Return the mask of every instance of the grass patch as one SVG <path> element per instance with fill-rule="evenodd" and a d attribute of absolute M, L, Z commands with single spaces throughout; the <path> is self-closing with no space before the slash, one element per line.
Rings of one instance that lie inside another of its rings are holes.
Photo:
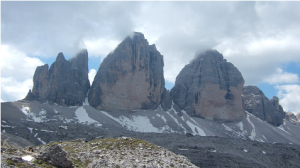
<path fill-rule="evenodd" d="M 34 160 L 33 163 L 39 167 L 44 168 L 53 168 L 53 166 L 52 166 L 48 163 L 45 161 L 38 159 Z M 39 161 L 43 162 L 41 163 L 43 164 L 39 164 Z"/>

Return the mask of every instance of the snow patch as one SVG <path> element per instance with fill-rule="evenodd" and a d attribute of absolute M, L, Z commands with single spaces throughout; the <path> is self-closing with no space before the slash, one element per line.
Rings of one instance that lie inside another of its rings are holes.
<path fill-rule="evenodd" d="M 45 130 L 41 130 L 39 131 L 48 132 L 54 132 L 56 131 Z"/>
<path fill-rule="evenodd" d="M 197 134 L 201 136 L 206 136 L 205 132 L 199 127 L 198 126 L 194 124 L 189 121 L 186 122 L 188 126 L 192 129 L 193 133 L 193 134 L 197 135 Z"/>
<path fill-rule="evenodd" d="M 22 104 L 22 108 L 21 111 L 26 115 L 30 114 L 30 108 L 28 107 L 24 107 Z"/>
<path fill-rule="evenodd" d="M 66 126 L 60 125 L 59 127 L 66 129 L 68 129 L 68 127 Z"/>
<path fill-rule="evenodd" d="M 42 109 L 42 111 L 40 111 L 39 115 L 46 115 L 46 110 Z"/>
<path fill-rule="evenodd" d="M 23 160 L 30 162 L 31 161 L 35 158 L 29 155 L 25 155 L 27 156 L 23 156 L 22 159 Z"/>
<path fill-rule="evenodd" d="M 2 132 L 5 133 L 6 133 L 5 129 L 3 129 Z"/>
<path fill-rule="evenodd" d="M 245 150 L 243 151 L 247 153 L 249 151 L 247 149 L 243 149 Z"/>
<path fill-rule="evenodd" d="M 170 111 L 165 112 L 176 122 L 176 124 L 184 130 L 184 134 L 185 133 L 187 132 L 185 127 L 180 123 L 179 123 L 177 119 L 168 112 Z"/>
<path fill-rule="evenodd" d="M 291 134 L 284 129 L 282 125 L 281 125 L 276 128 L 278 128 L 283 131 L 291 135 Z"/>
<path fill-rule="evenodd" d="M 167 122 L 166 118 L 162 115 L 158 114 L 155 115 L 160 118 L 166 123 L 167 123 Z"/>
<path fill-rule="evenodd" d="M 101 112 L 108 117 L 112 119 L 122 125 L 122 121 L 121 123 L 120 120 L 117 118 L 116 118 L 104 111 L 99 111 Z"/>
<path fill-rule="evenodd" d="M 33 128 L 27 127 L 30 131 L 32 133 Z"/>
<path fill-rule="evenodd" d="M 263 135 L 262 135 L 265 140 L 267 140 L 267 138 Z"/>
<path fill-rule="evenodd" d="M 89 89 L 85 98 L 85 102 L 83 102 L 83 105 L 89 105 L 88 98 L 88 94 L 90 90 Z"/>
<path fill-rule="evenodd" d="M 131 116 L 131 118 L 125 117 L 126 116 L 121 116 L 118 118 L 114 117 L 106 112 L 104 111 L 100 111 L 104 114 L 110 118 L 117 122 L 128 130 L 132 131 L 141 132 L 155 132 L 159 133 L 166 132 L 174 132 L 168 125 L 162 126 L 164 127 L 157 128 L 152 125 L 149 119 L 145 116 Z M 165 121 L 168 121 L 163 117 L 165 116 L 157 115 L 160 117 Z"/>
<path fill-rule="evenodd" d="M 190 150 L 188 149 L 177 149 L 180 150 Z"/>
<path fill-rule="evenodd" d="M 255 127 L 253 123 L 251 122 L 249 112 L 247 115 L 247 120 L 252 127 L 253 128 L 251 132 L 251 135 L 248 137 L 252 140 L 254 140 L 256 136 Z"/>
<path fill-rule="evenodd" d="M 240 122 L 236 124 L 240 129 L 242 131 L 244 131 L 244 126 L 242 121 L 240 121 Z"/>
<path fill-rule="evenodd" d="M 129 130 L 140 132 L 161 132 L 163 131 L 153 126 L 150 121 L 146 116 L 132 116 L 132 118 L 130 119 L 126 117 L 122 116 L 119 117 L 122 126 L 126 127 Z"/>
<path fill-rule="evenodd" d="M 25 120 L 30 121 L 38 122 L 39 123 L 45 121 L 49 121 L 46 118 L 46 116 L 43 116 L 46 114 L 46 110 L 42 109 L 42 111 L 37 115 L 31 112 L 29 107 L 24 107 L 22 104 L 22 109 L 19 109 L 26 115 L 27 119 Z"/>
<path fill-rule="evenodd" d="M 45 142 L 42 140 L 41 139 L 41 138 L 36 138 L 44 145 L 47 143 Z"/>
<path fill-rule="evenodd" d="M 101 124 L 89 117 L 87 112 L 86 111 L 83 107 L 79 107 L 75 112 L 75 114 L 79 122 L 82 123 L 90 124 L 95 123 L 100 124 L 102 127 L 102 124 Z"/>
<path fill-rule="evenodd" d="M 233 129 L 232 129 L 223 123 L 222 122 L 223 127 L 228 131 L 233 132 Z"/>
<path fill-rule="evenodd" d="M 266 152 L 264 151 L 261 152 L 264 154 L 266 154 Z"/>
<path fill-rule="evenodd" d="M 14 126 L 4 125 L 0 125 L 3 127 L 10 127 L 14 128 Z"/>
<path fill-rule="evenodd" d="M 163 110 L 160 104 L 156 110 L 153 111 Z"/>

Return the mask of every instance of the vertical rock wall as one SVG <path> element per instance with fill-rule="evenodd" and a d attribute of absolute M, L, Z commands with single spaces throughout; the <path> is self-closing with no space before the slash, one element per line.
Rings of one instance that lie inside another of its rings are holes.
<path fill-rule="evenodd" d="M 164 67 L 163 57 L 156 49 L 155 45 L 149 45 L 143 34 L 135 32 L 132 37 L 128 37 L 112 52 L 104 59 L 100 66 L 90 90 L 88 98 L 90 105 L 97 109 L 109 111 L 130 111 L 140 109 L 156 109 L 161 102 L 162 95 L 165 91 L 165 83 L 163 73 L 163 65 Z"/>
<path fill-rule="evenodd" d="M 34 85 L 31 93 L 30 91 L 25 99 L 30 100 L 38 100 L 43 101 L 47 100 L 62 105 L 72 106 L 73 105 L 81 105 L 85 98 L 90 85 L 88 78 L 88 55 L 87 50 L 82 50 L 73 58 L 67 61 L 64 56 L 63 53 L 59 53 L 55 61 L 48 70 L 48 64 L 41 66 L 37 67 L 33 79 Z"/>
<path fill-rule="evenodd" d="M 275 126 L 278 126 L 282 124 L 285 116 L 285 112 L 284 111 L 280 104 L 279 106 L 279 101 L 278 97 L 273 97 L 273 99 L 269 100 L 260 89 L 256 86 L 246 86 L 244 87 L 243 96 L 245 110 L 251 113 L 261 119 Z"/>
<path fill-rule="evenodd" d="M 234 65 L 226 61 L 220 53 L 215 50 L 209 50 L 199 55 L 182 69 L 176 79 L 175 85 L 170 92 L 172 99 L 180 108 L 186 111 L 189 115 L 201 117 L 208 119 L 232 121 L 242 119 L 245 115 L 241 95 L 243 91 L 244 80 L 241 74 Z"/>

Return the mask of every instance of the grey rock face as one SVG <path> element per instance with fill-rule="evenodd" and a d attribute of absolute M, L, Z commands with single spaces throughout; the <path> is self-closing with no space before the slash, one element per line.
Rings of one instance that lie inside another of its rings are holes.
<path fill-rule="evenodd" d="M 244 80 L 241 74 L 234 65 L 226 61 L 220 53 L 215 50 L 209 50 L 199 55 L 182 69 L 176 79 L 175 85 L 172 89 L 170 93 L 174 103 L 187 112 L 191 116 L 203 117 L 208 119 L 223 120 L 229 121 L 238 120 L 244 117 L 245 115 L 243 107 L 241 95 L 243 90 Z"/>
<path fill-rule="evenodd" d="M 284 113 L 282 108 L 279 104 L 279 101 L 277 97 L 273 97 L 273 99 L 269 100 L 259 88 L 255 86 L 245 86 L 244 89 L 243 94 L 244 106 L 245 110 L 246 110 L 259 118 L 275 126 L 280 126 L 283 122 L 283 118 L 285 117 L 285 113 Z"/>
<path fill-rule="evenodd" d="M 285 119 L 285 114 L 286 114 L 283 110 L 282 106 L 279 104 L 279 98 L 275 96 L 274 95 L 272 99 L 270 99 L 270 101 L 279 113 L 283 119 L 284 117 Z"/>
<path fill-rule="evenodd" d="M 162 109 L 166 111 L 171 108 L 172 104 L 172 100 L 171 99 L 169 90 L 165 89 L 165 91 L 162 96 L 162 101 L 161 105 Z"/>
<path fill-rule="evenodd" d="M 163 73 L 163 65 L 164 67 L 163 57 L 156 49 L 155 45 L 149 45 L 143 34 L 135 32 L 133 37 L 127 37 L 123 42 L 119 44 L 117 48 L 104 59 L 100 66 L 90 90 L 88 97 L 90 105 L 97 109 L 109 111 L 129 111 L 139 109 L 156 109 L 161 102 L 165 89 L 165 83 Z"/>
<path fill-rule="evenodd" d="M 290 112 L 286 112 L 285 115 L 285 119 L 289 120 L 291 122 L 295 125 L 300 125 L 300 114 L 299 112 L 296 116 L 294 113 Z"/>
<path fill-rule="evenodd" d="M 57 103 L 61 105 L 65 105 L 69 106 L 74 105 L 81 105 L 85 98 L 90 85 L 88 78 L 88 55 L 87 50 L 82 50 L 73 58 L 67 61 L 64 56 L 63 53 L 59 53 L 57 57 L 55 62 L 51 66 L 48 71 L 48 64 L 41 66 L 37 67 L 34 76 L 33 80 L 34 84 L 32 92 L 30 90 L 28 94 L 24 100 L 37 100 L 44 101 L 46 100 Z"/>
<path fill-rule="evenodd" d="M 54 145 L 46 146 L 40 151 L 42 153 L 35 158 L 43 160 L 49 163 L 50 165 L 58 167 L 69 168 L 73 167 L 72 164 L 72 163 L 67 157 L 67 153 L 63 150 L 62 150 L 60 146 L 56 144 L 52 144 Z"/>

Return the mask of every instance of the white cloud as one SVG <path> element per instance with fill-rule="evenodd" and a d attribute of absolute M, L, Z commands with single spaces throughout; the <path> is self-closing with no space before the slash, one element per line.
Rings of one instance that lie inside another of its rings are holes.
<path fill-rule="evenodd" d="M 1 63 L 0 61 L 1 69 L 1 101 L 14 101 L 19 100 L 24 98 L 29 90 L 32 89 L 33 83 L 32 79 L 35 70 L 37 66 L 43 65 L 43 62 L 37 58 L 33 58 L 29 57 L 24 53 L 17 50 L 7 45 L 0 45 L 1 53 Z"/>
<path fill-rule="evenodd" d="M 88 76 L 91 86 L 94 80 L 94 78 L 97 72 L 95 69 L 91 69 L 88 74 Z"/>
<path fill-rule="evenodd" d="M 42 61 L 37 58 L 33 58 L 29 57 L 24 53 L 17 50 L 10 46 L 6 45 L 2 45 L 0 46 L 1 56 L 1 63 L 0 61 L 1 69 L 1 76 L 4 77 L 12 77 L 19 81 L 23 81 L 29 78 L 32 78 L 36 67 L 44 64 Z"/>
<path fill-rule="evenodd" d="M 30 88 L 31 90 L 33 85 L 32 79 L 28 79 L 23 81 L 17 81 L 16 79 L 9 77 L 1 77 L 1 101 L 15 101 L 23 99 L 27 94 Z"/>
<path fill-rule="evenodd" d="M 293 84 L 295 85 L 284 85 L 274 87 L 279 90 L 277 95 L 278 96 L 280 100 L 280 104 L 281 104 L 285 111 L 291 111 L 289 112 L 299 113 L 300 111 L 300 85 L 299 85 Z"/>
<path fill-rule="evenodd" d="M 270 84 L 274 84 L 291 83 L 295 83 L 299 82 L 299 79 L 298 74 L 296 74 L 284 72 L 283 71 L 281 68 L 277 68 L 275 73 L 272 75 L 266 78 L 264 81 Z"/>
<path fill-rule="evenodd" d="M 87 50 L 88 50 L 90 58 L 91 57 L 98 57 L 100 56 L 104 58 L 105 57 L 112 51 L 115 49 L 120 42 L 120 41 L 112 39 L 100 38 L 96 39 L 83 40 L 85 45 Z"/>

